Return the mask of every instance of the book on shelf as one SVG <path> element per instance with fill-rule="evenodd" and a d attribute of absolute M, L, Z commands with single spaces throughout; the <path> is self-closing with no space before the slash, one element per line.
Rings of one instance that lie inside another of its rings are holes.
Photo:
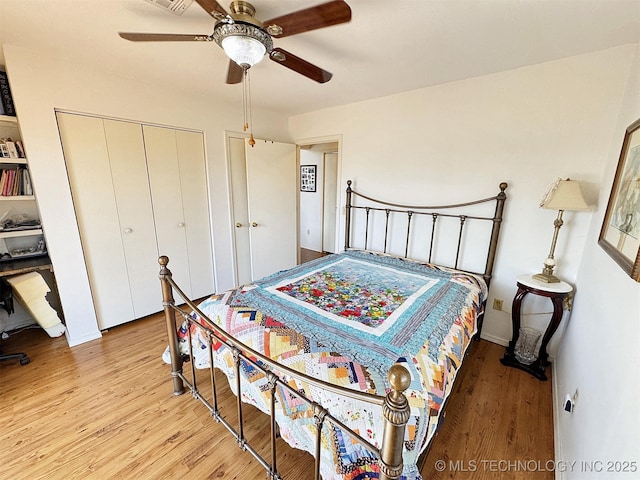
<path fill-rule="evenodd" d="M 18 169 L 20 170 L 16 170 L 16 178 L 14 182 L 13 183 L 13 190 L 11 191 L 11 195 L 15 197 L 16 196 L 21 195 L 23 194 L 19 192 L 23 189 L 21 188 L 22 180 L 22 169 Z"/>
<path fill-rule="evenodd" d="M 16 172 L 15 170 L 10 170 L 8 175 L 8 179 L 5 194 L 7 196 L 12 196 L 14 184 L 15 184 Z"/>
<path fill-rule="evenodd" d="M 13 194 L 14 187 L 16 178 L 16 170 L 10 170 L 9 173 L 8 182 L 6 191 L 6 195 L 8 196 L 12 196 Z"/>
<path fill-rule="evenodd" d="M 15 143 L 16 149 L 18 154 L 18 158 L 26 158 L 26 153 L 25 155 L 24 147 L 22 143 L 22 141 L 18 140 Z"/>
<path fill-rule="evenodd" d="M 4 111 L 4 115 L 11 116 L 16 116 L 16 114 L 14 106 L 10 88 L 7 75 L 5 71 L 0 71 L 0 100 L 3 106 Z"/>
<path fill-rule="evenodd" d="M 30 177 L 28 170 L 21 166 L 20 168 L 6 169 L 1 170 L 0 179 L 0 196 L 29 196 L 33 195 Z"/>
<path fill-rule="evenodd" d="M 23 195 L 27 195 L 29 196 L 34 195 L 29 170 L 25 168 L 26 169 L 22 169 L 23 185 Z"/>
<path fill-rule="evenodd" d="M 6 171 L 3 170 L 1 174 L 0 175 L 0 195 L 4 188 L 4 187 L 6 183 L 6 179 L 7 175 Z"/>
<path fill-rule="evenodd" d="M 15 171 L 13 170 L 6 170 L 2 172 L 5 177 L 5 182 L 3 183 L 3 187 L 1 193 L 2 196 L 9 196 L 12 191 L 13 187 L 13 180 L 15 176 Z"/>

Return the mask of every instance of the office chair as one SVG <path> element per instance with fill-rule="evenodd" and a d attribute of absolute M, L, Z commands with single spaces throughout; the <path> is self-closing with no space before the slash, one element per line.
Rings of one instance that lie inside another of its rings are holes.
<path fill-rule="evenodd" d="M 3 280 L 0 284 L 0 361 L 11 360 L 19 360 L 20 364 L 23 365 L 29 364 L 30 360 L 26 353 L 3 353 L 2 346 L 2 340 L 7 337 L 6 330 L 9 323 L 9 314 L 13 312 L 13 300 L 11 287 L 7 285 Z"/>

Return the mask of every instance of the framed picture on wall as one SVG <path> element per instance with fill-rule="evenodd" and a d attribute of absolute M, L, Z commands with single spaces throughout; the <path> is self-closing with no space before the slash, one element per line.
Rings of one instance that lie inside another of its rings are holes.
<path fill-rule="evenodd" d="M 608 203 L 598 243 L 634 280 L 640 282 L 640 118 L 627 128 Z"/>
<path fill-rule="evenodd" d="M 316 192 L 316 165 L 301 165 L 300 170 L 300 191 L 305 192 Z"/>

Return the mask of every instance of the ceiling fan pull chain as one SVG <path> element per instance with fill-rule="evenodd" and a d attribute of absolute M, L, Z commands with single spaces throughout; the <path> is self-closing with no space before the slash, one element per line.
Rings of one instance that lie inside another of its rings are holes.
<path fill-rule="evenodd" d="M 248 143 L 252 148 L 255 144 L 255 140 L 253 136 L 251 125 L 252 124 L 251 101 L 250 79 L 249 72 L 249 67 L 243 65 L 243 75 L 242 79 L 243 93 L 243 112 L 244 120 L 243 131 L 250 130 L 250 135 Z"/>
<path fill-rule="evenodd" d="M 249 69 L 247 69 L 247 81 L 246 79 L 247 87 L 247 94 L 248 114 L 250 137 L 248 143 L 252 148 L 255 144 L 255 140 L 253 136 L 252 129 L 253 121 L 252 117 L 251 98 L 251 84 L 249 72 Z"/>

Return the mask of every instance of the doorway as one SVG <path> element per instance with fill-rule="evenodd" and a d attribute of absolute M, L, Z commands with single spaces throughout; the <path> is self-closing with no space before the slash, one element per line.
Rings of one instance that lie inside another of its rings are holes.
<path fill-rule="evenodd" d="M 300 167 L 306 178 L 301 178 L 299 197 L 299 227 L 300 263 L 332 253 L 339 251 L 337 238 L 338 200 L 339 140 L 298 144 Z"/>

